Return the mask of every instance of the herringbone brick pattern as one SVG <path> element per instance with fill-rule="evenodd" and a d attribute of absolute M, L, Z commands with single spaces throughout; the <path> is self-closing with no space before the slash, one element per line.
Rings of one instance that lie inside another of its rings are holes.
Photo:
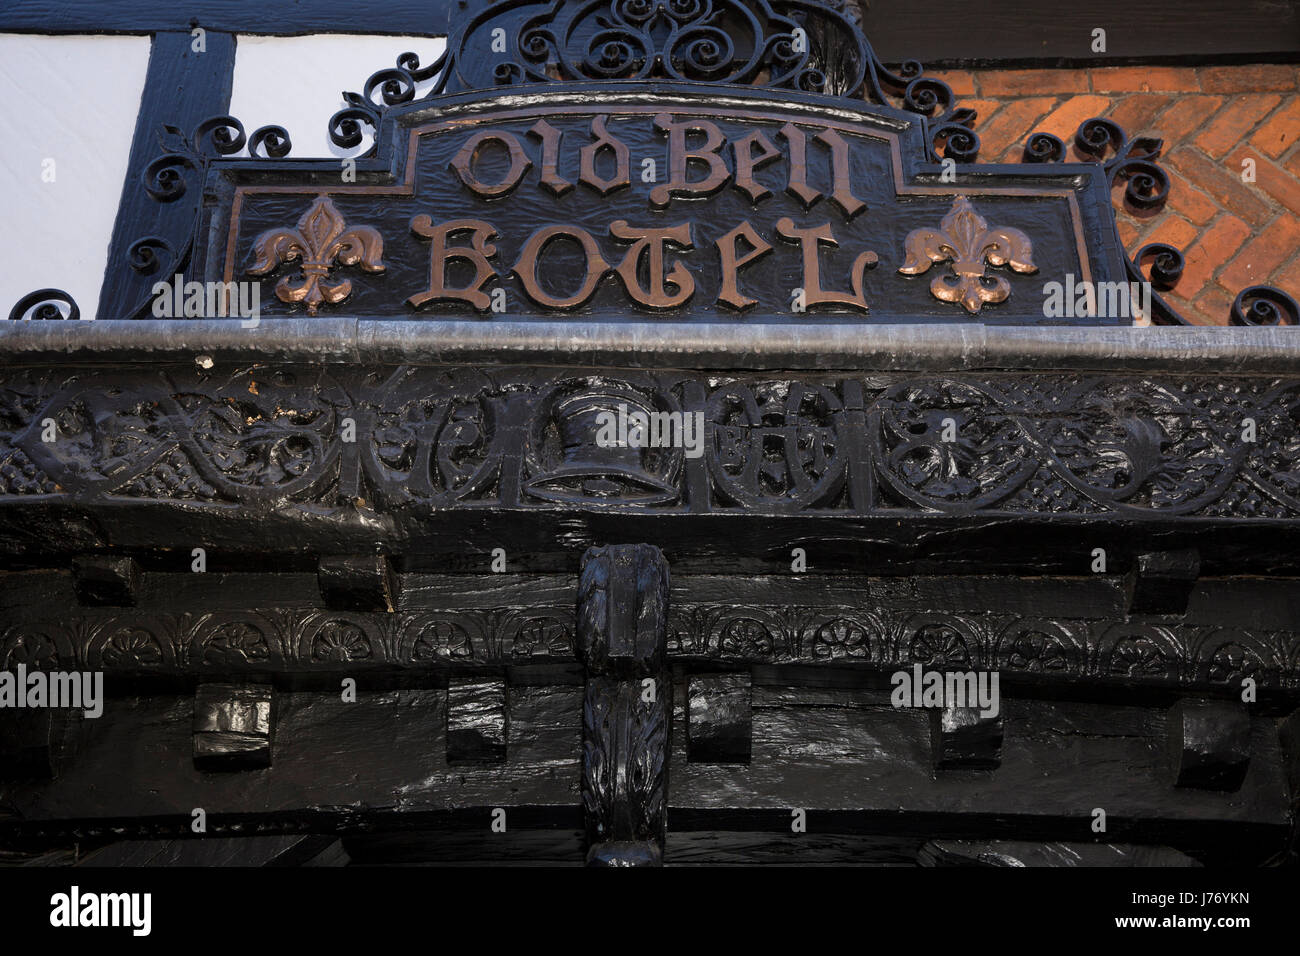
<path fill-rule="evenodd" d="M 1184 275 L 1166 300 L 1192 322 L 1209 325 L 1226 324 L 1233 298 L 1245 286 L 1270 283 L 1300 300 L 1300 67 L 1289 65 L 1248 65 L 1200 68 L 1158 67 L 966 71 L 939 74 L 954 90 L 958 105 L 977 109 L 982 162 L 1019 162 L 1026 139 L 1037 130 L 1053 133 L 1068 145 L 1068 161 L 1086 161 L 1073 147 L 1073 136 L 1080 122 L 1095 116 L 1111 117 L 1131 136 L 1158 136 L 1165 141 L 1160 164 L 1171 177 L 1172 191 L 1164 209 L 1150 212 L 1120 207 L 1123 186 L 1116 189 L 1118 231 L 1130 253 L 1146 242 L 1163 241 L 1182 249 L 1186 259 Z M 1247 159 L 1253 161 L 1254 182 L 1242 181 Z"/>

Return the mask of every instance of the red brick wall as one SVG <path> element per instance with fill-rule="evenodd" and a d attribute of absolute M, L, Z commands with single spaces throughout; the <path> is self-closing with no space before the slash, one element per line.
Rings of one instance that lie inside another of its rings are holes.
<path fill-rule="evenodd" d="M 1166 242 L 1184 251 L 1186 267 L 1179 284 L 1164 297 L 1190 321 L 1200 324 L 1225 324 L 1234 295 L 1247 285 L 1272 284 L 1300 300 L 1300 67 L 1285 65 L 1249 65 L 1205 68 L 1119 67 L 1084 70 L 995 70 L 939 73 L 953 88 L 958 105 L 977 109 L 982 162 L 1019 162 L 1026 138 L 1039 130 L 1055 134 L 1068 145 L 1068 161 L 1086 160 L 1073 149 L 1073 136 L 1080 122 L 1095 116 L 1111 117 L 1130 135 L 1160 136 L 1165 144 L 1160 163 L 1173 182 L 1165 209 L 1151 213 L 1119 208 L 1123 186 L 1116 189 L 1118 231 L 1130 253 L 1148 241 Z M 1255 183 L 1242 182 L 1243 159 L 1255 160 Z"/>

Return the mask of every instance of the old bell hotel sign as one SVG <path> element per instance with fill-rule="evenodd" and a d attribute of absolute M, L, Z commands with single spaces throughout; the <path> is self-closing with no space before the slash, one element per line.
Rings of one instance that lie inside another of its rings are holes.
<path fill-rule="evenodd" d="M 225 283 L 279 272 L 274 298 L 263 296 L 265 315 L 339 306 L 365 315 L 534 314 L 539 320 L 568 316 L 661 316 L 667 321 L 813 322 L 852 316 L 859 321 L 982 321 L 994 323 L 1073 321 L 1048 304 L 1053 280 L 1065 287 L 1128 281 L 1110 234 L 1109 192 L 1099 170 L 1030 168 L 969 183 L 927 162 L 915 121 L 877 111 L 843 110 L 832 118 L 799 111 L 795 103 L 756 98 L 716 108 L 666 92 L 651 106 L 614 92 L 594 104 L 574 98 L 532 107 L 513 97 L 472 98 L 438 112 L 454 114 L 398 129 L 391 184 L 282 185 L 252 171 L 233 173 L 231 213 L 209 258 Z M 1081 321 L 1117 323 L 1133 316 L 1079 313 Z"/>
<path fill-rule="evenodd" d="M 698 82 L 556 83 L 545 73 L 545 58 L 521 67 L 495 31 L 529 29 L 525 22 L 483 15 L 481 29 L 471 26 L 446 77 L 452 90 L 431 101 L 402 102 L 403 77 L 389 79 L 398 102 L 383 111 L 374 155 L 349 167 L 332 160 L 217 163 L 210 186 L 222 200 L 209 211 L 195 263 L 210 282 L 263 280 L 262 315 L 339 314 L 413 319 L 660 321 L 666 327 L 694 323 L 828 323 L 1146 324 L 1142 298 L 1129 295 L 1129 274 L 1114 232 L 1109 170 L 1099 164 L 982 165 L 963 168 L 933 151 L 933 125 L 917 113 L 793 88 L 701 86 Z M 383 106 L 383 77 L 338 123 L 344 137 Z M 875 83 L 877 66 L 864 52 L 846 49 L 847 82 Z M 628 54 L 627 41 L 590 37 L 590 69 Z M 547 93 L 539 96 L 526 71 L 540 68 Z M 685 72 L 687 52 L 660 54 Z"/>

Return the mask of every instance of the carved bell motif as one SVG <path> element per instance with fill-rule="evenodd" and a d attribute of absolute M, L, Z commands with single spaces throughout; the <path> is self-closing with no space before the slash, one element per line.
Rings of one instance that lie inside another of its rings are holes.
<path fill-rule="evenodd" d="M 548 501 L 565 502 L 589 498 L 622 500 L 638 504 L 661 504 L 676 501 L 679 491 L 647 465 L 646 435 L 627 441 L 627 422 L 649 421 L 655 410 L 652 400 L 646 395 L 622 385 L 601 385 L 561 397 L 553 404 L 552 415 L 563 456 L 558 465 L 529 480 L 525 486 L 529 494 Z M 607 436 L 620 436 L 618 422 L 626 423 L 622 434 L 625 444 L 609 441 Z"/>

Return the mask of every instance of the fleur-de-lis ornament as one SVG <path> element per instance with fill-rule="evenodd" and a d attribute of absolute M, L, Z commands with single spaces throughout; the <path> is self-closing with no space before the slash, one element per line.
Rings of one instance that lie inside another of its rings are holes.
<path fill-rule="evenodd" d="M 1010 294 L 1010 284 L 1002 275 L 986 275 L 986 263 L 996 266 L 1008 265 L 1018 273 L 1032 273 L 1038 270 L 1032 261 L 1032 245 L 1027 236 L 1017 228 L 990 228 L 965 197 L 958 197 L 941 223 L 939 230 L 924 228 L 911 231 L 905 241 L 906 261 L 898 272 L 910 275 L 924 274 L 935 263 L 951 260 L 952 273 L 936 275 L 929 286 L 933 295 L 944 302 L 960 302 L 970 314 L 977 314 L 985 303 L 1003 302 Z"/>
<path fill-rule="evenodd" d="M 310 315 L 315 315 L 322 301 L 337 305 L 352 292 L 352 283 L 347 277 L 333 283 L 327 279 L 335 265 L 348 266 L 359 264 L 367 272 L 382 272 L 386 268 L 382 262 L 383 241 L 379 231 L 369 226 L 349 227 L 328 197 L 321 195 L 300 218 L 295 229 L 278 228 L 265 231 L 254 240 L 253 251 L 256 261 L 247 271 L 253 275 L 265 275 L 283 263 L 301 259 L 300 275 L 283 275 L 276 285 L 277 297 L 287 303 L 305 302 Z"/>

